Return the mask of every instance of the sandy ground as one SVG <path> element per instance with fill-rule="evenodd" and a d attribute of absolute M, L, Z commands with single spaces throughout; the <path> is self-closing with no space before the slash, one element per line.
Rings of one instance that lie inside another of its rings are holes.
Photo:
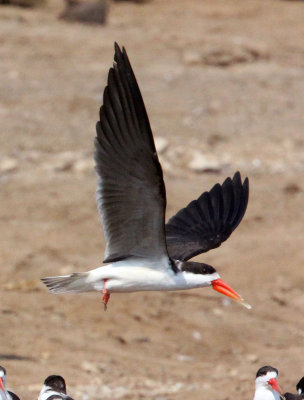
<path fill-rule="evenodd" d="M 144 5 L 113 3 L 106 27 L 94 27 L 66 23 L 56 18 L 63 5 L 53 0 L 44 8 L 34 10 L 0 7 L 0 162 L 1 200 L 0 363 L 7 368 L 9 386 L 25 400 L 36 399 L 45 376 L 55 373 L 63 374 L 75 399 L 212 399 L 219 400 L 253 398 L 255 371 L 267 363 L 280 369 L 280 384 L 285 391 L 294 389 L 296 382 L 304 373 L 302 355 L 304 340 L 303 318 L 304 300 L 303 247 L 304 99 L 304 3 L 299 1 L 259 0 L 156 0 Z M 145 293 L 113 295 L 107 313 L 103 312 L 100 294 L 53 296 L 39 282 L 40 277 L 85 270 L 100 265 L 103 258 L 104 241 L 95 202 L 96 179 L 92 167 L 92 143 L 101 95 L 112 60 L 114 39 L 126 46 L 142 90 L 155 136 L 167 140 L 168 145 L 161 154 L 168 197 L 168 216 L 238 169 L 250 179 L 250 202 L 244 221 L 230 239 L 220 248 L 199 258 L 217 267 L 223 278 L 245 297 L 254 307 L 250 311 L 224 301 L 223 297 L 209 289 L 170 293 Z M 198 153 L 208 156 L 218 167 L 214 173 L 196 173 L 188 166 Z"/>

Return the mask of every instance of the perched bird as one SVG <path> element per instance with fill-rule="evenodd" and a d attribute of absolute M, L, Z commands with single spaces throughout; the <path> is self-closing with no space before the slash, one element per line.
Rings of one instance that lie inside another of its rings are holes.
<path fill-rule="evenodd" d="M 50 376 L 49 376 L 45 379 L 43 387 L 39 395 L 38 400 L 73 400 L 71 397 L 66 394 L 66 386 L 65 381 L 61 376 L 57 375 L 52 375 Z"/>
<path fill-rule="evenodd" d="M 96 170 L 99 179 L 97 188 L 98 206 L 105 232 L 106 246 L 104 263 L 109 264 L 86 272 L 78 272 L 71 275 L 43 278 L 42 280 L 53 293 L 102 291 L 105 310 L 111 293 L 120 292 L 180 290 L 211 286 L 218 291 L 250 308 L 248 304 L 227 284 L 220 277 L 216 270 L 208 264 L 196 262 L 188 262 L 192 257 L 217 247 L 228 238 L 241 221 L 246 210 L 249 190 L 248 177 L 242 182 L 239 171 L 231 178 L 227 178 L 222 185 L 218 184 L 182 209 L 165 224 L 166 195 L 161 166 L 159 162 L 145 106 L 134 74 L 126 52 L 115 43 L 114 65 L 109 71 L 107 84 L 103 96 L 103 104 L 100 110 L 100 119 L 96 124 L 95 155 Z"/>
<path fill-rule="evenodd" d="M 281 390 L 277 380 L 278 374 L 278 370 L 270 366 L 264 366 L 257 371 L 255 383 L 255 391 L 254 400 L 280 400 L 281 396 Z"/>
<path fill-rule="evenodd" d="M 286 400 L 304 400 L 304 377 L 302 377 L 299 382 L 298 382 L 296 386 L 297 394 L 293 394 L 288 392 L 285 393 L 284 396 Z"/>
<path fill-rule="evenodd" d="M 4 367 L 0 366 L 0 399 L 3 400 L 20 400 L 18 396 L 14 393 L 6 389 L 6 371 Z"/>

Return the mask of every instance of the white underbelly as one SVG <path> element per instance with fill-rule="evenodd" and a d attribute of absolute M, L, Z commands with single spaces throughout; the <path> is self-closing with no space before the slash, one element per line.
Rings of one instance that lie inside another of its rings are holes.
<path fill-rule="evenodd" d="M 192 288 L 204 287 L 210 285 L 210 281 L 206 280 L 204 275 L 181 272 L 175 273 L 172 269 L 167 258 L 154 263 L 146 260 L 138 259 L 130 259 L 119 262 L 95 269 L 90 271 L 87 279 L 87 283 L 93 290 L 102 291 L 105 285 L 106 289 L 111 293 L 120 292 L 151 291 L 163 291 L 184 290 Z"/>
<path fill-rule="evenodd" d="M 161 290 L 176 290 L 176 283 L 175 276 L 174 272 L 169 270 L 168 272 L 156 270 L 149 268 L 134 267 L 128 268 L 121 268 L 117 267 L 117 275 L 106 282 L 106 287 L 111 293 L 118 292 L 150 291 Z"/>

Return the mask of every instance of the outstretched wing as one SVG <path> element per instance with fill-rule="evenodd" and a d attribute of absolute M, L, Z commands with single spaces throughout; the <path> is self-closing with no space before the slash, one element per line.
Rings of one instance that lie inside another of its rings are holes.
<path fill-rule="evenodd" d="M 249 190 L 249 183 L 247 177 L 242 184 L 240 173 L 236 172 L 233 179 L 227 178 L 222 185 L 217 184 L 208 192 L 204 192 L 198 199 L 191 202 L 168 221 L 166 225 L 166 236 L 168 252 L 171 258 L 185 261 L 199 254 L 220 246 L 231 234 L 241 221 L 245 213 L 247 207 Z"/>
<path fill-rule="evenodd" d="M 95 155 L 96 169 L 98 176 L 98 206 L 102 219 L 106 241 L 105 262 L 112 262 L 132 256 L 142 257 L 152 259 L 167 256 L 165 237 L 165 217 L 166 197 L 162 171 L 157 155 L 149 122 L 142 97 L 125 49 L 120 50 L 119 46 L 115 44 L 114 66 L 109 70 L 108 81 L 103 97 L 103 105 L 100 109 L 100 120 L 96 125 L 97 135 L 95 142 Z"/>

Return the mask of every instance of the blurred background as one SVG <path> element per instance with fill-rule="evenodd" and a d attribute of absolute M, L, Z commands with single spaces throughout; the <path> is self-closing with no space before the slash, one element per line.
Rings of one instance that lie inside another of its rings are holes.
<path fill-rule="evenodd" d="M 211 397 L 217 400 L 253 398 L 255 371 L 268 363 L 280 370 L 279 380 L 283 391 L 294 391 L 298 380 L 304 373 L 302 354 L 304 339 L 303 319 L 304 301 L 303 247 L 304 149 L 304 1 L 264 0 L 173 0 L 86 2 L 50 0 L 3 0 L 0 9 L 0 169 L 1 197 L 0 364 L 6 367 L 9 386 L 24 400 L 36 399 L 46 375 L 61 374 L 65 377 L 70 394 L 79 400 L 113 399 L 195 400 Z M 99 294 L 53 296 L 40 283 L 40 277 L 82 271 L 102 264 L 104 239 L 95 201 L 96 180 L 92 156 L 96 122 L 108 71 L 112 64 L 114 40 L 126 47 L 144 97 L 164 171 L 168 200 L 167 217 L 237 170 L 250 179 L 249 208 L 241 225 L 221 247 L 198 258 L 215 266 L 226 281 L 254 306 L 249 312 L 209 289 L 170 293 L 113 294 L 106 314 Z"/>

